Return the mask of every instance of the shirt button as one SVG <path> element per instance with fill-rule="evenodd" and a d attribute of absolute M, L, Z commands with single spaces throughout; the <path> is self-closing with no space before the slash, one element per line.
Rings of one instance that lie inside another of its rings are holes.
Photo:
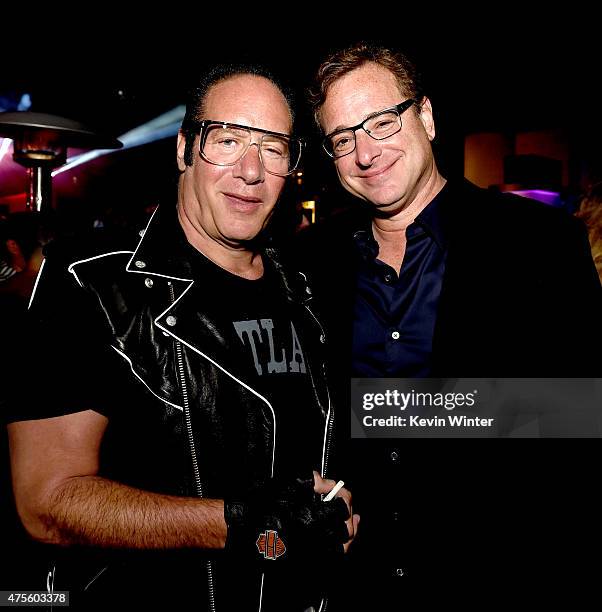
<path fill-rule="evenodd" d="M 397 331 L 393 331 L 391 335 L 392 339 L 397 340 L 400 338 L 400 333 Z"/>
<path fill-rule="evenodd" d="M 175 326 L 177 320 L 175 316 L 171 315 L 167 317 L 166 320 L 167 325 L 171 326 Z"/>
<path fill-rule="evenodd" d="M 395 463 L 396 462 L 399 460 L 399 455 L 396 451 L 392 451 L 390 454 L 390 457 L 391 461 Z"/>
<path fill-rule="evenodd" d="M 384 277 L 384 280 L 386 283 L 390 283 L 392 280 L 392 275 L 390 273 L 386 273 Z"/>
<path fill-rule="evenodd" d="M 140 260 L 138 260 L 134 262 L 135 267 L 142 269 L 146 267 L 146 263 Z"/>
<path fill-rule="evenodd" d="M 145 286 L 148 288 L 152 288 L 154 283 L 153 284 L 153 280 L 150 278 L 146 278 L 145 281 Z"/>

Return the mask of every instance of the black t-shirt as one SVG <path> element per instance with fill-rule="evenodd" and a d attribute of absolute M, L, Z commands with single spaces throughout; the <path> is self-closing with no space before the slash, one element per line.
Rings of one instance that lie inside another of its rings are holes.
<path fill-rule="evenodd" d="M 275 476 L 280 477 L 307 472 L 309 456 L 315 457 L 322 442 L 323 425 L 313 394 L 308 363 L 307 364 L 301 322 L 286 298 L 276 271 L 269 265 L 264 265 L 264 274 L 260 279 L 251 280 L 232 274 L 215 264 L 193 248 L 189 247 L 193 273 L 205 287 L 212 288 L 203 295 L 203 311 L 209 314 L 216 328 L 239 357 L 245 382 L 269 402 L 274 411 L 276 432 Z M 288 474 L 282 471 L 286 465 Z"/>
<path fill-rule="evenodd" d="M 108 417 L 120 412 L 122 403 L 126 405 L 122 382 L 124 375 L 123 361 L 111 348 L 105 324 L 99 315 L 97 301 L 94 296 L 79 287 L 73 275 L 67 272 L 68 262 L 58 258 L 49 258 L 40 272 L 32 301 L 32 306 L 11 329 L 11 342 L 12 357 L 6 368 L 6 383 L 3 389 L 4 405 L 2 417 L 7 422 L 57 417 L 85 410 L 93 410 Z"/>

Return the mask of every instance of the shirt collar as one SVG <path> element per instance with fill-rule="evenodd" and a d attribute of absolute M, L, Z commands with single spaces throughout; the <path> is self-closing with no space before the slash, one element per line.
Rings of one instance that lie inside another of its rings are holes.
<path fill-rule="evenodd" d="M 426 233 L 433 239 L 443 251 L 448 247 L 448 232 L 441 213 L 441 209 L 450 197 L 447 183 L 442 189 L 407 228 L 406 233 L 408 242 Z M 353 235 L 353 241 L 360 256 L 365 260 L 372 260 L 377 257 L 379 250 L 378 244 L 373 235 L 370 219 L 363 218 Z"/>
<path fill-rule="evenodd" d="M 441 212 L 442 207 L 449 198 L 449 191 L 447 183 L 440 192 L 433 199 L 420 213 L 412 224 L 408 227 L 407 234 L 408 240 L 425 232 L 432 238 L 443 251 L 448 247 L 448 236 Z"/>

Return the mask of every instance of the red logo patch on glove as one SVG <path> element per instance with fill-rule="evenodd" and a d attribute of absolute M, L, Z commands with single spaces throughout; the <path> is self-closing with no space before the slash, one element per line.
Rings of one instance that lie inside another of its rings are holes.
<path fill-rule="evenodd" d="M 267 530 L 264 532 L 260 533 L 256 543 L 259 553 L 263 555 L 267 559 L 275 560 L 276 559 L 284 554 L 286 550 L 286 546 L 275 530 Z"/>

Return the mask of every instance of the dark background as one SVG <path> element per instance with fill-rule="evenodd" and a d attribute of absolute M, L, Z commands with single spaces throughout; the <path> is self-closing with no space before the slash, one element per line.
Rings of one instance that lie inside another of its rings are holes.
<path fill-rule="evenodd" d="M 183 5 L 148 5 L 127 19 L 120 9 L 103 4 L 73 10 L 68 16 L 43 15 L 39 9 L 11 18 L 4 13 L 0 96 L 29 92 L 34 110 L 64 115 L 118 135 L 182 103 L 187 86 L 207 66 L 217 61 L 259 61 L 269 65 L 296 89 L 301 102 L 316 65 L 329 50 L 364 38 L 407 51 L 421 65 L 437 124 L 437 153 L 444 175 L 462 174 L 464 136 L 473 132 L 564 128 L 602 180 L 602 162 L 598 152 L 602 130 L 599 89 L 600 69 L 599 34 L 591 11 L 572 3 L 570 9 L 502 4 L 490 8 L 457 6 L 446 14 L 432 4 L 387 4 L 356 6 L 338 2 L 327 17 L 324 7 L 296 4 L 249 7 L 246 15 L 227 4 L 204 5 L 195 11 Z M 393 441 L 371 451 L 385 461 L 393 450 L 400 451 L 404 464 L 392 463 L 387 474 L 397 500 L 414 508 L 412 514 L 425 517 L 417 524 L 386 524 L 369 534 L 373 543 L 382 538 L 382 554 L 359 564 L 357 583 L 346 587 L 367 593 L 376 601 L 394 601 L 388 609 L 401 609 L 403 602 L 431 601 L 489 605 L 500 598 L 515 606 L 528 595 L 534 604 L 563 595 L 575 602 L 592 589 L 599 566 L 595 492 L 599 487 L 599 450 L 592 440 L 424 441 L 402 449 Z M 116 153 L 77 171 L 78 183 L 59 182 L 56 193 L 74 200 L 73 215 L 100 200 L 124 207 L 173 199 L 175 143 L 172 138 L 134 151 Z M 6 566 L 0 588 L 42 588 L 25 578 L 40 568 L 35 548 L 26 543 L 13 520 L 7 503 L 2 561 Z M 336 186 L 331 165 L 321 154 L 308 112 L 299 112 L 298 130 L 308 136 L 310 145 L 305 159 L 307 194 L 324 193 L 341 201 L 346 197 Z M 430 547 L 413 560 L 403 548 L 405 530 L 424 529 Z M 0 181 L 0 195 L 22 191 L 18 173 Z M 398 567 L 422 576 L 410 589 L 394 572 Z M 449 544 L 443 549 L 434 545 L 438 530 Z"/>
<path fill-rule="evenodd" d="M 328 205 L 346 197 L 336 184 L 331 164 L 321 150 L 309 112 L 303 103 L 307 87 L 320 60 L 331 50 L 364 39 L 406 51 L 422 68 L 426 90 L 433 103 L 437 127 L 436 150 L 444 176 L 463 174 L 464 137 L 472 132 L 562 129 L 595 180 L 602 180 L 602 165 L 598 151 L 602 122 L 598 107 L 600 55 L 594 16 L 574 3 L 560 11 L 524 4 L 516 6 L 507 3 L 499 7 L 460 7 L 444 13 L 432 6 L 382 4 L 354 13 L 344 4 L 334 5 L 331 16 L 311 4 L 288 4 L 279 11 L 256 7 L 222 16 L 220 6 L 173 10 L 166 6 L 126 17 L 119 12 L 98 9 L 87 16 L 72 14 L 73 26 L 50 15 L 47 21 L 38 15 L 33 26 L 23 15 L 5 35 L 0 95 L 30 92 L 35 110 L 74 118 L 117 136 L 184 102 L 186 89 L 206 67 L 221 61 L 256 61 L 266 64 L 296 90 L 299 103 L 297 131 L 307 137 L 308 145 L 304 157 L 306 196 L 327 195 Z M 56 179 L 57 196 L 88 200 L 98 197 L 128 200 L 173 199 L 174 141 L 169 139 L 138 149 L 114 154 Z M 18 168 L 9 176 L 0 175 L 0 194 L 23 192 L 23 171 Z M 573 190 L 582 187 L 574 177 Z"/>

